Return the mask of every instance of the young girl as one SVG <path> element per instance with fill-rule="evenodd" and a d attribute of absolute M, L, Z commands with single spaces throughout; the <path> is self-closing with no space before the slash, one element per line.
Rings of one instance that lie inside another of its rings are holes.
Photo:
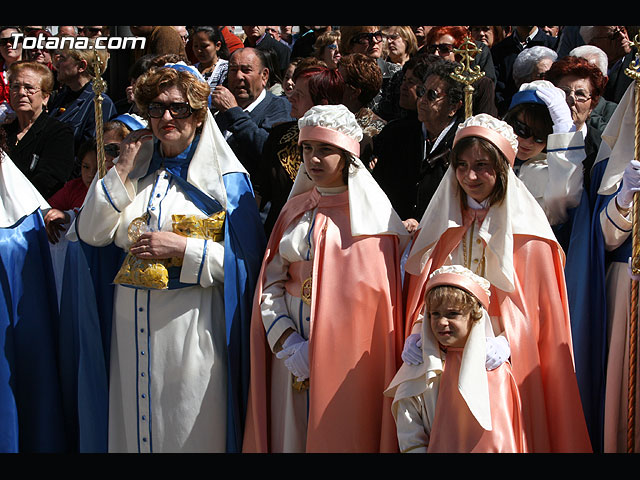
<path fill-rule="evenodd" d="M 506 339 L 510 347 L 511 363 L 522 401 L 523 425 L 529 452 L 586 452 L 591 448 L 576 379 L 564 271 L 564 254 L 540 205 L 513 172 L 518 143 L 512 128 L 505 122 L 485 114 L 469 117 L 458 128 L 452 149 L 450 166 L 424 215 L 406 264 L 408 291 L 406 316 L 408 333 L 419 333 L 420 326 L 416 322 L 422 313 L 426 281 L 433 271 L 445 264 L 461 264 L 491 282 L 492 294 L 488 312 L 495 332 Z"/>
<path fill-rule="evenodd" d="M 404 363 L 385 394 L 394 398 L 392 410 L 396 423 L 400 452 L 447 452 L 451 453 L 494 452 L 524 453 L 526 449 L 520 414 L 520 398 L 509 363 L 505 362 L 490 371 L 486 369 L 486 336 L 494 337 L 487 311 L 490 295 L 490 283 L 461 265 L 441 267 L 432 273 L 427 284 L 425 297 L 426 313 L 422 329 L 424 363 L 415 366 Z"/>
<path fill-rule="evenodd" d="M 195 66 L 204 77 L 209 84 L 212 90 L 218 85 L 222 84 L 226 81 L 228 70 L 228 52 L 223 35 L 217 27 L 205 26 L 198 26 L 194 32 L 193 37 L 193 51 L 198 61 Z"/>
<path fill-rule="evenodd" d="M 399 257 L 407 238 L 406 230 L 386 197 L 358 158 L 362 132 L 353 114 L 344 105 L 318 105 L 309 109 L 299 122 L 303 159 L 290 196 L 275 225 L 267 248 L 255 297 L 251 337 L 251 381 L 244 447 L 245 452 L 394 452 L 398 449 L 389 400 L 381 394 L 397 371 L 403 335 Z"/>

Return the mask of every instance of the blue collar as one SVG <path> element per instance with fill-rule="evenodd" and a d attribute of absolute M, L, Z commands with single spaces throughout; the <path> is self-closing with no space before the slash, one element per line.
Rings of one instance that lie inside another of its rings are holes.
<path fill-rule="evenodd" d="M 161 152 L 161 148 L 158 140 L 155 141 L 154 150 L 149 166 L 148 170 L 145 176 L 150 174 L 161 168 L 164 168 L 174 175 L 186 180 L 188 168 L 192 159 L 199 141 L 201 135 L 197 134 L 191 144 L 182 152 L 176 156 L 172 157 L 164 157 Z"/>

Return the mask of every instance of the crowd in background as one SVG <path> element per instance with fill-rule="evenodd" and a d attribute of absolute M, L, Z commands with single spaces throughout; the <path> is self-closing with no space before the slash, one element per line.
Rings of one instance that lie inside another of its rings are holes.
<path fill-rule="evenodd" d="M 570 311 L 570 347 L 591 450 L 613 452 L 624 451 L 626 444 L 628 304 L 625 294 L 632 272 L 628 267 L 633 195 L 640 187 L 632 145 L 622 155 L 618 136 L 633 80 L 625 71 L 636 60 L 637 46 L 632 42 L 640 30 L 638 26 L 5 26 L 0 27 L 0 147 L 50 206 L 43 219 L 51 250 L 66 248 L 63 241 L 86 202 L 100 213 L 121 201 L 107 192 L 103 206 L 89 194 L 98 174 L 100 153 L 95 114 L 96 65 L 107 86 L 100 103 L 103 124 L 99 130 L 108 171 L 116 166 L 124 186 L 136 169 L 122 170 L 132 137 L 152 129 L 152 122 L 168 113 L 175 119 L 188 117 L 194 108 L 174 100 L 152 110 L 158 99 L 142 87 L 160 66 L 184 67 L 208 86 L 206 114 L 216 125 L 212 143 L 222 141 L 248 176 L 261 231 L 267 243 L 272 235 L 294 243 L 281 223 L 304 162 L 301 124 L 319 106 L 340 106 L 353 117 L 362 133 L 357 139 L 357 157 L 398 216 L 408 240 L 399 256 L 401 298 L 411 307 L 409 279 L 411 244 L 417 245 L 439 211 L 449 208 L 446 186 L 451 169 L 459 170 L 462 156 L 455 148 L 458 130 L 468 127 L 465 86 L 455 75 L 470 57 L 470 74 L 481 72 L 472 82 L 471 115 L 489 115 L 510 132 L 516 142 L 509 175 L 513 174 L 542 211 L 543 228 L 562 249 L 560 304 Z M 94 38 L 111 35 L 145 37 L 145 49 L 117 50 L 22 48 L 25 37 L 78 36 Z M 417 338 L 421 341 L 425 333 L 407 317 L 399 332 L 403 360 L 385 378 L 384 391 L 402 363 L 408 364 Z M 249 399 L 250 449 L 263 449 L 260 412 L 254 396 Z M 284 336 L 267 339 L 275 355 L 282 346 L 295 359 L 306 338 L 294 347 Z M 227 432 L 227 450 L 241 450 L 242 420 L 233 435 Z M 61 303 L 64 262 L 53 255 L 58 297 Z M 599 274 L 585 270 L 594 250 L 602 257 Z M 464 265 L 482 277 L 487 267 L 484 251 L 479 265 Z M 536 364 L 544 377 L 555 366 L 543 359 Z M 511 355 L 525 343 L 511 331 Z M 282 427 L 307 436 L 307 424 Z M 257 284 L 269 292 L 269 269 Z M 479 245 L 485 240 L 480 229 L 468 237 Z M 508 218 L 530 213 L 512 206 Z M 537 394 L 522 387 L 520 395 L 528 401 Z M 507 223 L 516 235 L 523 234 L 517 221 Z M 462 209 L 488 209 L 487 204 L 466 205 Z M 124 411 L 121 438 L 129 435 Z M 397 447 L 380 443 L 380 451 L 395 451 Z M 92 240 L 97 244 L 108 242 L 106 235 Z M 13 42 L 15 33 L 24 34 L 21 41 Z M 549 354 L 542 346 L 534 355 Z M 618 283 L 611 283 L 614 265 Z M 487 301 L 482 307 L 495 316 Z M 425 347 L 416 344 L 421 359 Z M 231 436 L 241 443 L 229 446 Z M 227 164 L 218 166 L 225 176 Z"/>

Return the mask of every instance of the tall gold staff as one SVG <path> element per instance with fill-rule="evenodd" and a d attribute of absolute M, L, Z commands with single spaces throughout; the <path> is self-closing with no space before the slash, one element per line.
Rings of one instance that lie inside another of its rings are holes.
<path fill-rule="evenodd" d="M 482 51 L 468 36 L 460 47 L 453 50 L 454 53 L 459 54 L 462 58 L 461 64 L 449 75 L 454 79 L 464 84 L 465 100 L 465 119 L 473 115 L 472 98 L 474 90 L 473 83 L 484 76 L 485 72 L 481 71 L 479 66 L 472 67 L 471 64 L 476 55 Z"/>
<path fill-rule="evenodd" d="M 102 71 L 106 68 L 105 63 L 96 50 L 94 50 L 94 59 L 93 63 L 94 75 L 93 87 L 94 95 L 95 126 L 96 132 L 98 175 L 100 179 L 106 175 L 106 161 L 104 148 L 103 131 L 103 124 L 102 105 L 103 99 L 102 95 L 106 90 L 107 85 L 101 76 Z"/>
<path fill-rule="evenodd" d="M 635 425 L 637 342 L 638 300 L 638 281 L 632 279 L 630 302 L 629 345 L 628 399 L 627 434 L 627 453 L 633 453 L 635 446 Z M 632 78 L 635 82 L 634 98 L 635 102 L 635 115 L 634 158 L 640 159 L 640 57 L 636 52 L 636 58 L 625 71 L 625 74 Z M 634 275 L 640 274 L 640 195 L 635 192 L 632 213 L 632 271 Z M 638 48 L 640 42 L 637 34 L 631 45 Z"/>

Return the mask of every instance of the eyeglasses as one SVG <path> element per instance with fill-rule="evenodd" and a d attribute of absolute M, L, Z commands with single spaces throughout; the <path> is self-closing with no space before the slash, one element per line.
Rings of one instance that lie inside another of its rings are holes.
<path fill-rule="evenodd" d="M 150 117 L 158 119 L 163 117 L 166 110 L 168 110 L 172 118 L 177 119 L 183 119 L 189 117 L 194 111 L 188 103 L 184 102 L 165 104 L 157 102 L 154 102 L 149 104 L 147 111 Z"/>
<path fill-rule="evenodd" d="M 422 85 L 418 85 L 416 89 L 416 94 L 418 98 L 423 98 L 421 97 L 426 96 L 427 99 L 432 102 L 438 99 L 439 97 L 439 92 L 433 89 L 427 89 L 423 86 Z"/>
<path fill-rule="evenodd" d="M 597 37 L 592 37 L 592 39 L 590 40 L 605 39 L 612 41 L 616 40 L 618 38 L 623 36 L 625 32 L 625 30 L 621 27 L 617 26 L 606 35 Z"/>
<path fill-rule="evenodd" d="M 19 93 L 22 88 L 24 88 L 25 93 L 30 96 L 36 93 L 41 90 L 39 87 L 35 87 L 31 85 L 15 84 L 10 84 L 9 88 L 10 92 L 15 94 Z"/>
<path fill-rule="evenodd" d="M 565 94 L 568 100 L 572 95 L 576 102 L 583 103 L 591 98 L 591 94 L 582 89 L 574 90 L 568 87 L 559 87 Z"/>
<path fill-rule="evenodd" d="M 452 52 L 454 48 L 454 44 L 441 43 L 443 44 L 433 44 L 429 45 L 426 47 L 427 51 L 427 53 L 433 54 L 437 51 L 442 55 L 447 55 Z"/>
<path fill-rule="evenodd" d="M 396 33 L 389 33 L 391 34 L 386 34 L 385 37 L 388 41 L 389 40 L 393 41 L 398 39 L 399 37 L 400 39 L 400 35 Z"/>
<path fill-rule="evenodd" d="M 338 45 L 334 43 L 332 44 L 330 44 L 325 47 L 326 48 L 331 50 L 335 50 L 338 49 Z"/>
<path fill-rule="evenodd" d="M 114 158 L 119 156 L 120 151 L 120 147 L 118 143 L 112 143 L 104 145 L 104 150 L 105 154 Z"/>
<path fill-rule="evenodd" d="M 383 38 L 383 33 L 380 31 L 372 33 L 365 33 L 359 34 L 355 36 L 350 40 L 353 45 L 355 43 L 363 45 L 368 45 L 372 43 L 372 42 L 376 43 L 380 43 Z"/>
<path fill-rule="evenodd" d="M 19 38 L 15 39 L 12 37 L 8 37 L 4 38 L 0 38 L 0 47 L 12 44 L 17 40 L 17 43 L 22 43 L 22 37 L 17 37 Z"/>
<path fill-rule="evenodd" d="M 516 119 L 512 119 L 510 123 L 516 135 L 524 139 L 527 139 L 533 137 L 534 143 L 545 143 L 547 138 L 542 138 L 535 135 L 530 127 L 524 123 Z"/>

